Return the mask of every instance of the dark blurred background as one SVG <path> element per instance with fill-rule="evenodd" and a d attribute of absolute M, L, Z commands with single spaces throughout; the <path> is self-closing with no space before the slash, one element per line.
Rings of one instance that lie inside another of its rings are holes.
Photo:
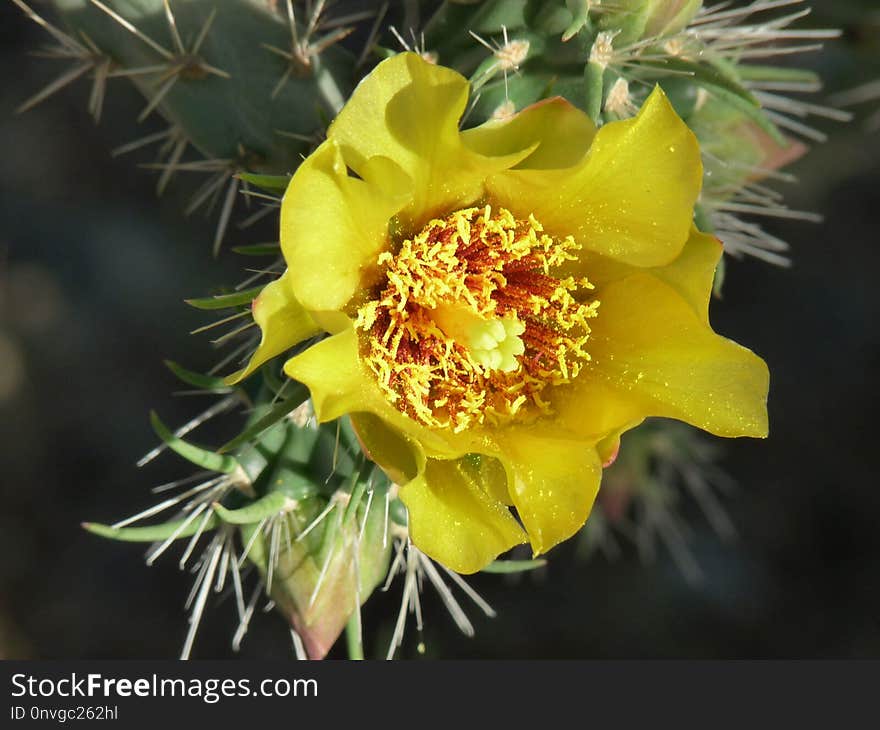
<path fill-rule="evenodd" d="M 170 559 L 145 568 L 142 546 L 104 542 L 78 527 L 83 520 L 110 522 L 150 504 L 149 487 L 186 474 L 183 463 L 168 455 L 139 471 L 133 463 L 155 444 L 146 413 L 153 406 L 170 422 L 180 423 L 208 404 L 169 395 L 179 386 L 161 363 L 166 356 L 204 370 L 216 359 L 205 337 L 186 334 L 207 320 L 182 300 L 205 292 L 210 283 L 237 281 L 248 262 L 230 253 L 210 258 L 213 222 L 181 214 L 190 188 L 177 182 L 161 200 L 155 197 L 155 174 L 135 166 L 147 158 L 111 158 L 111 148 L 160 128 L 156 122 L 133 123 L 144 101 L 123 82 L 111 83 L 103 119 L 97 127 L 86 112 L 87 81 L 81 81 L 23 116 L 13 114 L 17 105 L 53 78 L 59 67 L 27 54 L 47 39 L 8 0 L 0 0 L 0 658 L 169 658 L 177 655 L 187 629 L 183 603 L 191 581 Z M 555 550 L 548 570 L 514 581 L 479 575 L 472 582 L 500 613 L 493 621 L 473 613 L 477 638 L 462 637 L 430 588 L 424 593 L 428 655 L 446 657 L 880 657 L 880 492 L 877 485 L 880 343 L 877 283 L 880 270 L 880 131 L 868 132 L 859 121 L 880 107 L 880 100 L 859 107 L 856 122 L 822 125 L 832 138 L 792 167 L 802 182 L 786 190 L 792 207 L 823 212 L 825 223 L 772 222 L 768 229 L 794 243 L 794 266 L 788 271 L 755 261 L 730 263 L 722 302 L 715 302 L 713 322 L 718 331 L 748 345 L 767 360 L 772 374 L 770 440 L 725 442 L 722 465 L 740 487 L 724 504 L 739 532 L 738 541 L 724 545 L 697 511 L 687 516 L 693 530 L 691 548 L 705 577 L 689 583 L 666 552 L 646 567 L 629 547 L 618 560 L 577 560 L 573 543 Z M 880 76 L 880 13 L 874 0 L 815 0 L 809 25 L 844 27 L 844 37 L 804 61 L 822 73 L 831 92 Z M 269 614 L 255 618 L 240 655 L 270 658 L 291 656 L 288 631 L 279 617 Z M 230 637 L 238 621 L 228 601 L 211 609 L 201 629 L 194 657 L 231 657 Z M 399 600 L 400 583 L 370 601 L 364 615 L 370 654 L 384 653 Z M 231 244 L 272 239 L 271 229 L 231 232 Z M 225 434 L 222 421 L 202 432 L 206 443 Z M 415 636 L 410 634 L 405 654 L 414 655 Z"/>

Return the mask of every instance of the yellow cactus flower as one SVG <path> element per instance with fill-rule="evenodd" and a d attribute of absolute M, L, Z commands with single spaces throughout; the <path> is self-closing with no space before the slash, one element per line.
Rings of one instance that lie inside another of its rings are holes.
<path fill-rule="evenodd" d="M 462 574 L 477 571 L 512 546 L 529 541 L 537 555 L 569 537 L 584 524 L 598 490 L 603 466 L 615 453 L 621 433 L 650 416 L 673 417 L 725 437 L 767 435 L 768 368 L 754 353 L 712 332 L 707 307 L 721 244 L 693 227 L 693 207 L 701 188 L 702 171 L 697 141 L 658 87 L 635 118 L 595 128 L 587 116 L 561 98 L 542 101 L 509 118 L 460 132 L 459 123 L 467 102 L 468 82 L 459 74 L 406 52 L 382 62 L 359 86 L 329 129 L 327 140 L 301 164 L 288 186 L 281 209 L 281 245 L 288 269 L 255 300 L 254 314 L 263 338 L 248 367 L 230 379 L 239 381 L 268 359 L 322 332 L 327 335 L 285 362 L 285 373 L 308 386 L 317 416 L 322 422 L 349 414 L 366 452 L 400 486 L 413 542 L 428 555 Z"/>

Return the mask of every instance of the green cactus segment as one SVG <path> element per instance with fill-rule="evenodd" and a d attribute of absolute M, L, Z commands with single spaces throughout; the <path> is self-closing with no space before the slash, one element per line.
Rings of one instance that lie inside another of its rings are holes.
<path fill-rule="evenodd" d="M 212 514 L 205 523 L 197 520 L 185 519 L 168 522 L 153 526 L 116 528 L 107 525 L 96 523 L 83 523 L 82 527 L 90 533 L 106 538 L 124 542 L 142 542 L 151 543 L 166 540 L 173 536 L 177 539 L 190 537 L 200 530 L 205 531 L 213 529 L 217 526 L 217 519 Z"/>
<path fill-rule="evenodd" d="M 162 0 L 104 0 L 103 4 L 139 31 L 138 36 L 89 0 L 54 0 L 55 6 L 74 35 L 84 34 L 115 61 L 117 75 L 126 73 L 151 104 L 161 94 L 157 108 L 168 121 L 182 129 L 193 146 L 208 159 L 230 161 L 230 167 L 277 174 L 293 171 L 310 143 L 289 135 L 310 137 L 324 130 L 326 118 L 332 118 L 353 87 L 353 56 L 335 44 L 310 57 L 310 68 L 292 74 L 290 62 L 267 48 L 289 49 L 292 41 L 287 21 L 261 0 L 171 0 L 170 6 L 183 48 L 182 53 L 172 33 Z M 192 51 L 204 32 L 197 53 Z M 151 72 L 135 73 L 140 69 L 156 69 Z"/>
<path fill-rule="evenodd" d="M 239 468 L 239 463 L 234 457 L 217 453 L 191 444 L 176 436 L 168 429 L 155 412 L 150 412 L 150 420 L 154 430 L 159 437 L 171 450 L 192 463 L 204 469 L 221 473 L 230 474 Z"/>

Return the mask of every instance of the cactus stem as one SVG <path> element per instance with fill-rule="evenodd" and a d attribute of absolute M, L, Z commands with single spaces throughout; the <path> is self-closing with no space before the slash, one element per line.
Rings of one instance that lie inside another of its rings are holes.
<path fill-rule="evenodd" d="M 17 107 L 15 113 L 23 113 L 48 98 L 88 72 L 92 73 L 93 81 L 88 104 L 88 111 L 96 122 L 100 121 L 106 89 L 107 80 L 112 73 L 113 61 L 99 50 L 88 36 L 82 33 L 83 44 L 62 31 L 44 19 L 21 0 L 12 1 L 32 20 L 49 33 L 58 44 L 56 47 L 47 49 L 42 55 L 49 57 L 73 60 L 77 63 L 46 86 Z"/>
<path fill-rule="evenodd" d="M 205 62 L 198 54 L 216 16 L 216 9 L 212 9 L 201 28 L 191 48 L 187 49 L 183 44 L 169 0 L 163 0 L 166 18 L 172 39 L 174 51 L 167 49 L 144 33 L 131 23 L 99 0 L 89 0 L 97 7 L 151 48 L 164 59 L 166 63 L 116 71 L 115 76 L 132 76 L 152 74 L 160 74 L 159 85 L 138 118 L 139 122 L 144 120 L 162 101 L 171 90 L 179 78 L 191 81 L 197 81 L 212 75 L 227 79 L 231 78 L 230 74 Z"/>
<path fill-rule="evenodd" d="M 168 60 L 173 60 L 173 54 L 142 32 L 134 25 L 99 0 L 90 0 L 91 3 L 104 12 L 120 25 L 153 49 L 157 53 L 164 58 Z"/>

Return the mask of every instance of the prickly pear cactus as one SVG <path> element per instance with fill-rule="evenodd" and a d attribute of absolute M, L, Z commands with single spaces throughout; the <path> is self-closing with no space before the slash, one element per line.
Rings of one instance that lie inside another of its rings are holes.
<path fill-rule="evenodd" d="M 26 110 L 77 79 L 91 78 L 89 109 L 98 121 L 107 84 L 132 83 L 145 99 L 140 119 L 159 114 L 167 130 L 138 139 L 121 152 L 155 144 L 160 193 L 178 171 L 204 175 L 188 209 L 218 208 L 214 253 L 219 254 L 243 194 L 264 203 L 258 215 L 275 216 L 294 172 L 323 139 L 360 82 L 377 63 L 407 50 L 465 76 L 471 95 L 460 126 L 502 125 L 541 101 L 562 96 L 600 129 L 635 117 L 658 85 L 700 144 L 704 185 L 692 213 L 696 227 L 721 239 L 729 255 L 751 254 L 775 264 L 787 264 L 787 244 L 761 228 L 762 217 L 815 218 L 809 213 L 791 210 L 769 183 L 787 178 L 780 170 L 823 136 L 803 120 L 810 115 L 844 121 L 846 114 L 799 98 L 820 88 L 815 74 L 775 59 L 817 49 L 836 32 L 800 27 L 809 10 L 799 0 L 706 6 L 698 0 L 505 0 L 387 3 L 367 7 L 313 0 L 52 0 L 54 12 L 40 15 L 22 0 L 11 0 L 50 34 L 50 55 L 71 65 L 54 82 L 21 105 Z M 195 583 L 187 604 L 191 617 L 182 657 L 189 657 L 211 594 L 231 585 L 241 621 L 233 645 L 241 643 L 259 602 L 268 600 L 289 622 L 297 655 L 323 658 L 344 630 L 351 657 L 364 656 L 360 607 L 377 587 L 403 574 L 403 598 L 388 656 L 400 647 L 409 612 L 422 624 L 419 591 L 425 578 L 436 587 L 458 626 L 468 634 L 474 629 L 447 583 L 448 579 L 489 616 L 493 611 L 455 572 L 431 560 L 413 541 L 399 473 L 375 464 L 347 416 L 319 424 L 308 389 L 283 373 L 284 356 L 304 352 L 324 336 L 309 314 L 296 313 L 273 286 L 285 269 L 278 242 L 237 245 L 234 252 L 261 261 L 260 273 L 237 283 L 204 281 L 204 291 L 221 293 L 188 301 L 208 314 L 228 353 L 210 374 L 196 373 L 170 361 L 167 365 L 186 386 L 217 397 L 211 408 L 175 430 L 152 416 L 160 445 L 142 463 L 168 448 L 198 471 L 168 486 L 159 504 L 112 525 L 87 524 L 86 528 L 106 538 L 149 543 L 148 564 L 178 547 L 180 567 L 195 566 Z M 725 479 L 714 465 L 715 452 L 684 426 L 653 422 L 628 434 L 620 460 L 608 468 L 599 501 L 580 540 L 587 550 L 613 551 L 615 525 L 639 503 L 648 522 L 640 532 L 643 551 L 665 541 L 690 577 L 698 572 L 674 526 L 675 503 L 682 494 L 694 495 L 722 536 L 733 531 L 712 490 Z M 210 417 L 240 418 L 240 435 L 225 445 L 197 446 L 189 434 Z M 545 561 L 526 557 L 489 563 L 489 573 L 539 569 Z M 266 331 L 277 325 L 302 334 L 297 344 L 266 345 Z M 243 381 L 221 377 L 246 364 L 256 349 L 260 354 Z M 721 289 L 724 261 L 715 273 L 715 289 Z"/>

